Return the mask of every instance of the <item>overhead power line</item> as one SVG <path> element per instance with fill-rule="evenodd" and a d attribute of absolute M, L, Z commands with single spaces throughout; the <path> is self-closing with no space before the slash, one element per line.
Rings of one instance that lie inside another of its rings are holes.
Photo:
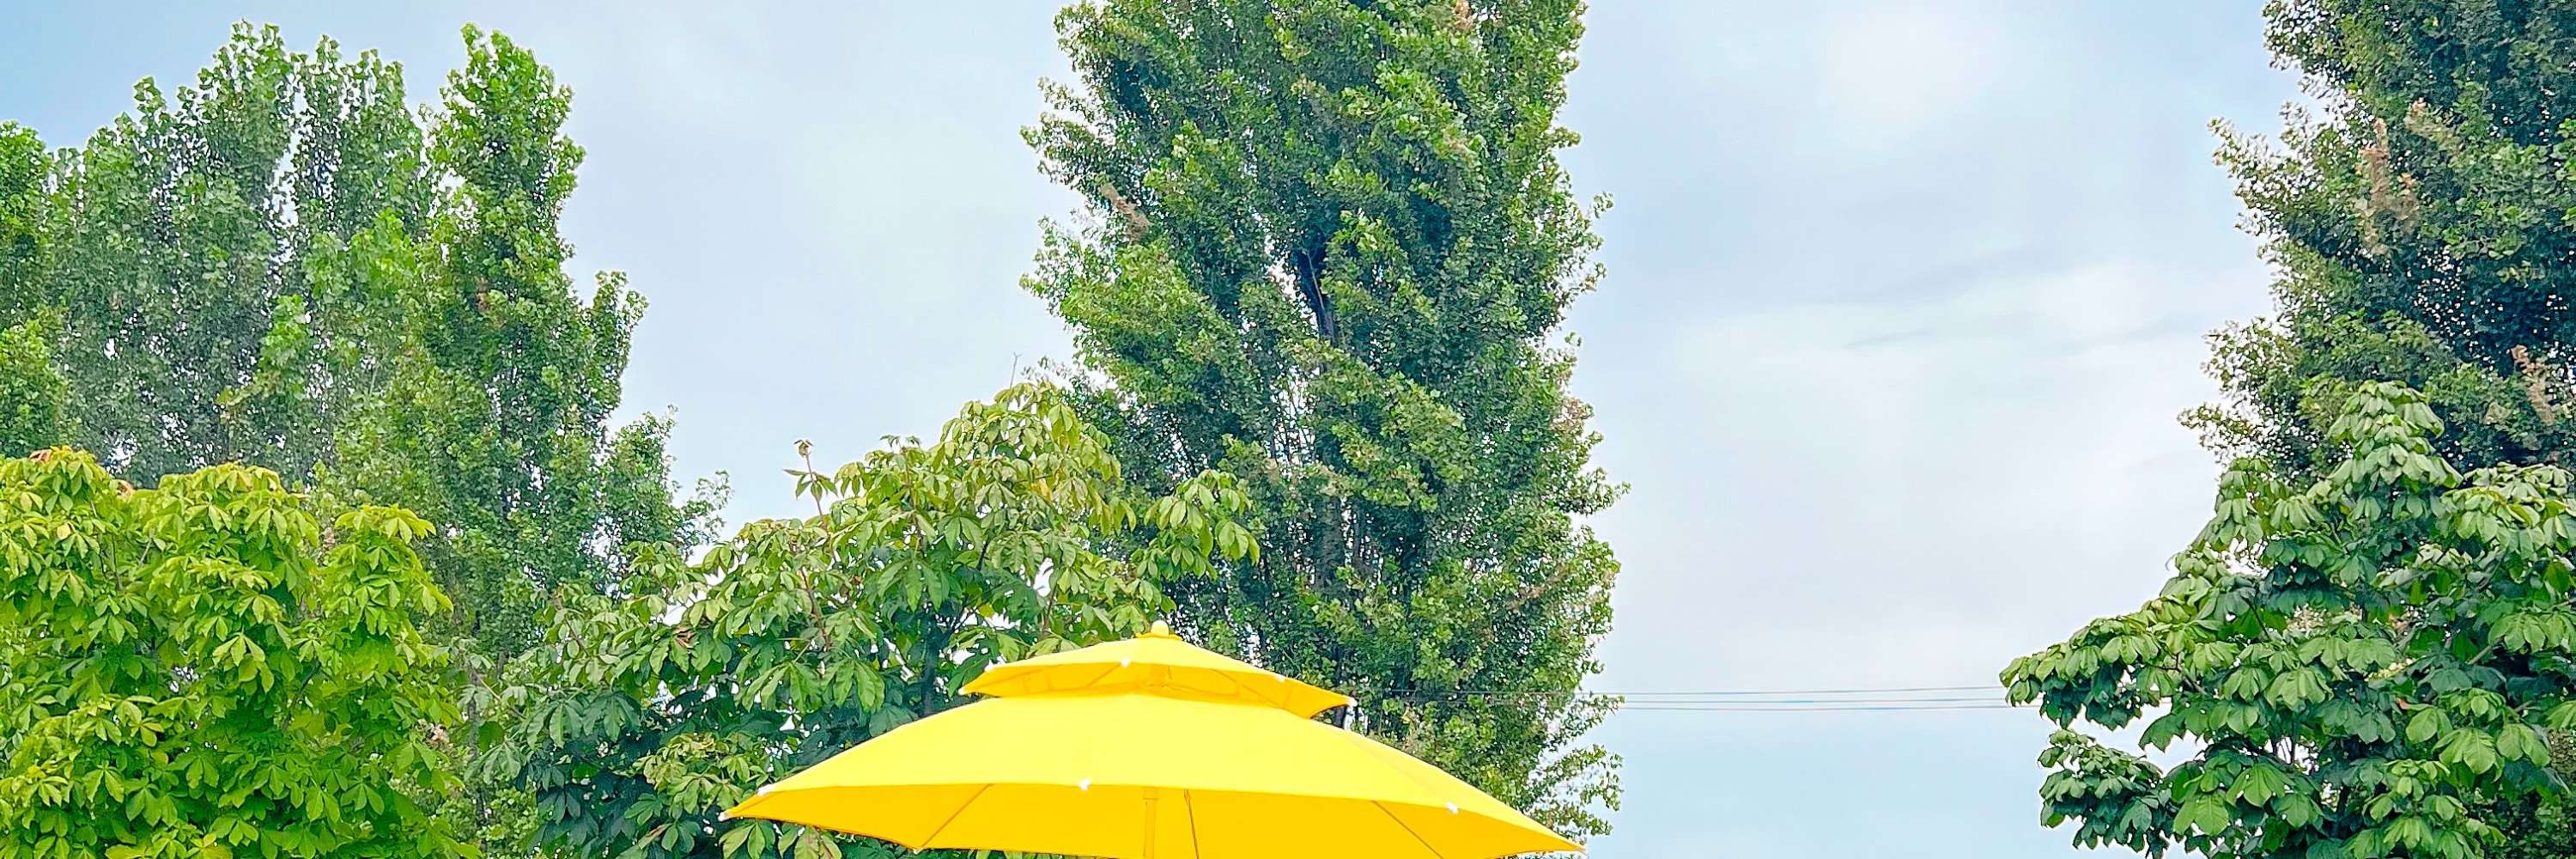
<path fill-rule="evenodd" d="M 1550 697 L 1570 695 L 1586 697 L 1614 697 L 1635 698 L 1677 696 L 1749 696 L 1881 694 L 1985 691 L 2000 695 L 2004 690 L 2000 685 L 1985 685 L 1820 689 L 1742 690 L 1672 690 L 1626 691 L 1578 690 L 1572 692 L 1536 690 L 1455 690 L 1448 692 L 1421 692 L 1425 696 L 1458 695 L 1489 697 Z"/>
<path fill-rule="evenodd" d="M 1872 704 L 1868 707 L 1620 707 L 1620 712 L 1897 712 L 1901 709 L 2021 709 L 2000 701 L 1993 704 Z"/>
<path fill-rule="evenodd" d="M 1584 690 L 1405 690 L 1387 696 L 1422 701 L 1470 698 L 1492 703 L 1536 705 L 1548 701 L 1575 699 L 1621 699 L 1621 711 L 1744 713 L 1784 712 L 1795 713 L 1984 710 L 2017 709 L 2005 702 L 2003 686 L 1989 685 L 1743 690 L 1654 690 L 1632 691 Z"/>
<path fill-rule="evenodd" d="M 1671 698 L 1649 699 L 1627 698 L 1628 707 L 1698 704 L 1714 706 L 1745 706 L 1757 704 L 1845 705 L 1854 704 L 1882 704 L 2002 702 L 2000 694 L 1979 696 L 1869 697 L 1765 698 Z"/>

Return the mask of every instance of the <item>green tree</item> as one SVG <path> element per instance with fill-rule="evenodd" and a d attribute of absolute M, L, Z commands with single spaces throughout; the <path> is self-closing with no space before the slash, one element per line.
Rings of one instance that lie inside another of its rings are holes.
<path fill-rule="evenodd" d="M 288 51 L 274 29 L 241 25 L 193 84 L 168 97 L 149 79 L 138 85 L 136 108 L 77 148 L 51 154 L 20 128 L 0 125 L 0 278 L 14 286 L 0 302 L 0 322 L 58 313 L 59 337 L 13 332 L 0 342 L 0 409 L 66 392 L 71 417 L 50 430 L 7 428 L 0 441 L 73 439 L 137 484 L 211 463 L 237 461 L 273 469 L 332 509 L 399 504 L 438 524 L 418 550 L 454 605 L 424 624 L 457 654 L 452 681 L 462 688 L 491 683 L 499 665 L 537 639 L 553 589 L 605 594 L 643 545 L 681 551 L 710 540 L 720 480 L 690 502 L 675 502 L 665 447 L 668 417 L 613 425 L 631 334 L 644 302 L 611 272 L 585 297 L 561 268 L 570 251 L 557 227 L 582 151 L 561 133 L 571 95 L 530 52 L 500 35 L 465 29 L 466 63 L 448 78 L 435 109 L 407 103 L 400 66 L 366 52 L 349 61 L 327 38 L 307 54 Z M 441 808 L 496 845 L 509 841 L 511 798 L 479 783 L 462 804 Z M 450 738 L 469 748 L 502 728 L 469 710 L 470 729 Z M 22 368 L 50 346 L 54 375 Z"/>
<path fill-rule="evenodd" d="M 2445 429 L 2424 395 L 2384 381 L 2355 387 L 2324 438 L 2334 456 L 2322 477 L 2304 478 L 2260 456 L 2238 459 L 2223 477 L 2216 515 L 2174 563 L 2177 571 L 2159 596 L 2134 613 L 2094 621 L 2069 640 L 2013 663 L 2003 674 L 2014 702 L 2033 702 L 2061 726 L 2040 762 L 2055 769 L 2041 789 L 2048 824 L 2075 823 L 2078 846 L 2118 845 L 2156 856 L 2175 844 L 2210 857 L 2472 857 L 2500 840 L 2499 822 L 2536 821 L 2566 787 L 2552 772 L 2546 731 L 2576 730 L 2576 520 L 2568 472 L 2555 466 L 2487 465 L 2462 473 L 2435 453 Z M 2156 708 L 2166 711 L 2143 727 L 2143 745 L 2192 749 L 2186 761 L 2166 769 L 2071 728 L 2077 720 L 2116 730 Z"/>
<path fill-rule="evenodd" d="M 69 385 L 50 360 L 50 345 L 57 320 L 49 312 L 0 330 L 0 455 L 31 452 L 67 443 L 74 433 Z"/>
<path fill-rule="evenodd" d="M 60 321 L 44 311 L 37 269 L 52 157 L 32 130 L 0 120 L 0 456 L 17 455 L 70 442 L 74 431 L 69 383 L 50 358 Z"/>
<path fill-rule="evenodd" d="M 300 481 L 327 457 L 337 417 L 380 382 L 366 347 L 396 296 L 378 292 L 332 293 L 314 283 L 316 253 L 388 218 L 412 230 L 425 229 L 437 180 L 425 171 L 419 126 L 403 96 L 400 68 L 368 52 L 346 62 L 328 39 L 307 55 L 287 51 L 275 30 L 243 24 L 192 85 L 169 97 L 149 78 L 137 85 L 135 110 L 53 160 L 38 246 L 34 293 L 65 312 L 64 344 L 55 355 L 75 389 L 84 447 L 100 452 L 118 472 L 147 486 L 161 475 L 234 460 L 264 465 Z"/>
<path fill-rule="evenodd" d="M 39 304 L 43 292 L 35 279 L 43 216 L 46 210 L 51 155 L 33 130 L 9 121 L 0 120 L 0 328 L 15 326 Z"/>
<path fill-rule="evenodd" d="M 633 329 L 645 304 L 618 273 L 604 273 L 585 302 L 561 267 L 571 251 L 557 227 L 583 152 L 561 133 L 572 95 L 523 46 L 468 27 L 467 63 L 449 77 L 427 152 L 436 175 L 455 180 L 434 211 L 426 237 L 414 238 L 384 221 L 320 258 L 339 273 L 324 282 L 339 292 L 380 290 L 399 296 L 405 313 L 397 336 L 374 354 L 389 382 L 337 429 L 338 457 L 321 484 L 343 495 L 399 502 L 439 523 L 443 534 L 425 549 L 442 584 L 459 595 L 458 631 L 497 664 L 536 639 L 548 593 L 559 586 L 606 593 L 635 545 L 704 543 L 722 487 L 714 483 L 689 504 L 674 503 L 664 443 L 671 423 L 658 416 L 612 427 Z"/>
<path fill-rule="evenodd" d="M 829 506 L 813 519 L 755 521 L 692 565 L 658 554 L 623 594 L 567 598 L 541 644 L 512 665 L 515 685 L 498 697 L 517 717 L 509 739 L 490 748 L 482 766 L 534 790 L 542 844 L 582 856 L 838 856 L 844 844 L 823 832 L 756 821 L 719 822 L 714 816 L 755 789 L 914 719 L 961 703 L 957 690 L 991 664 L 1137 633 L 1171 606 L 1162 589 L 1210 574 L 1214 561 L 1255 557 L 1252 535 L 1235 521 L 1248 504 L 1227 474 L 1203 473 L 1156 497 L 1123 482 L 1106 438 L 1083 422 L 1067 396 L 1050 384 L 1019 385 L 964 409 L 931 445 L 905 440 L 829 473 L 799 473 L 800 491 Z M 890 846 L 855 841 L 874 855 L 895 855 Z"/>
<path fill-rule="evenodd" d="M 84 455 L 58 449 L 33 458 L 0 460 L 0 857 L 469 856 L 420 803 L 451 784 L 443 760 L 420 733 L 454 723 L 455 709 L 437 677 L 445 653 L 419 633 L 412 619 L 446 608 L 411 547 L 430 525 L 399 508 L 349 510 L 325 529 L 310 499 L 291 493 L 273 472 L 231 464 L 169 478 L 153 489 L 132 490 Z"/>
<path fill-rule="evenodd" d="M 1570 302 L 1595 284 L 1593 213 L 1573 197 L 1554 152 L 1576 140 L 1555 121 L 1581 27 L 1576 0 L 1105 0 L 1074 5 L 1057 22 L 1081 86 L 1050 88 L 1054 110 L 1027 134 L 1053 177 L 1089 198 L 1099 224 L 1051 233 L 1029 285 L 1074 329 L 1081 364 L 1101 381 L 1085 389 L 1089 417 L 1111 432 L 1130 474 L 1153 487 L 1213 469 L 1236 475 L 1253 495 L 1264 555 L 1172 588 L 1186 635 L 1278 670 L 1358 695 L 1351 724 L 1428 759 L 1576 838 L 1607 831 L 1596 809 L 1616 802 L 1616 758 L 1578 740 L 1612 705 L 1567 694 L 1598 668 L 1593 647 L 1608 628 L 1616 559 L 1582 522 L 1619 492 L 1590 464 L 1589 409 L 1566 393 L 1574 340 L 1553 341 Z"/>
<path fill-rule="evenodd" d="M 2437 446 L 2447 459 L 2470 464 L 2557 461 L 2576 443 L 2576 362 L 2576 271 L 2562 263 L 2576 247 L 2576 117 L 2576 5 L 2560 2 L 2484 4 L 2428 0 L 2277 0 L 2266 7 L 2270 46 L 2322 98 L 2319 115 L 2294 110 L 2278 143 L 2226 131 L 2221 158 L 2238 180 L 2250 224 L 2276 266 L 2276 316 L 2221 331 L 2212 366 L 2231 398 L 2194 416 L 2215 447 L 2231 453 L 2262 453 L 2288 469 L 2328 469 L 2337 454 L 2324 435 L 2352 386 L 2374 379 L 2399 380 L 2424 391 L 2447 427 Z"/>
<path fill-rule="evenodd" d="M 2571 352 L 2576 342 L 2565 256 L 2576 247 L 2576 147 L 2567 121 L 2576 6 L 2560 2 L 2482 4 L 2424 0 L 2277 0 L 2266 7 L 2271 49 L 2319 95 L 2317 112 L 2291 110 L 2283 137 L 2271 142 L 2224 129 L 2221 161 L 2235 174 L 2251 228 L 2275 266 L 2276 315 L 2220 330 L 2210 366 L 2227 399 L 2187 415 L 2214 451 L 2267 457 L 2286 474 L 2321 477 L 2341 460 L 2330 430 L 2355 390 L 2380 380 L 2397 380 L 2422 391 L 2445 428 L 2433 441 L 2437 455 L 2467 471 L 2494 464 L 2562 463 L 2576 440 Z M 2514 840 L 2497 848 L 2507 855 L 2546 854 L 2576 837 L 2560 814 L 2532 800 L 2478 810 L 2504 823 Z"/>
<path fill-rule="evenodd" d="M 561 269 L 570 252 L 556 226 L 582 152 L 560 133 L 571 95 L 531 53 L 499 35 L 466 29 L 467 63 L 449 76 L 439 110 L 415 110 L 405 99 L 401 67 L 368 52 L 348 61 L 327 38 L 308 53 L 289 52 L 274 29 L 240 25 L 193 85 L 168 98 L 150 79 L 138 84 L 136 108 L 77 148 L 52 155 L 14 126 L 0 130 L 0 277 L 25 277 L 39 303 L 58 307 L 64 323 L 51 357 L 68 383 L 79 442 L 144 486 L 164 473 L 235 460 L 269 468 L 349 504 L 397 503 L 441 525 L 422 550 L 458 606 L 444 628 L 499 659 L 533 639 L 543 591 L 562 583 L 601 590 L 632 543 L 702 543 L 715 496 L 675 504 L 663 443 L 671 424 L 663 417 L 612 426 L 629 340 L 644 303 L 612 272 L 585 299 Z"/>

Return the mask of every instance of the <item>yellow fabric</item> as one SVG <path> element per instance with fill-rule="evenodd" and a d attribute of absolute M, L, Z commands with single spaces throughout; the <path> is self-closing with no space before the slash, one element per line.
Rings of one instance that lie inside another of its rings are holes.
<path fill-rule="evenodd" d="M 1270 698 L 1260 683 L 1283 683 L 1266 672 L 1167 637 L 1149 636 L 997 667 L 967 688 L 1001 695 L 911 723 L 771 786 L 728 812 L 873 836 L 912 847 L 1009 850 L 1122 859 L 1285 859 L 1326 856 L 1359 859 L 1475 859 L 1580 848 L 1445 772 L 1357 734 L 1310 720 L 1296 712 L 1313 699 L 1304 692 Z M 1004 672 L 1036 661 L 1039 668 Z"/>
<path fill-rule="evenodd" d="M 998 697 L 1082 690 L 1111 691 L 1156 686 L 1184 689 L 1194 693 L 1280 707 L 1305 718 L 1352 702 L 1348 697 L 1199 648 L 1158 630 L 1136 638 L 1057 653 L 993 667 L 963 688 L 962 692 Z"/>

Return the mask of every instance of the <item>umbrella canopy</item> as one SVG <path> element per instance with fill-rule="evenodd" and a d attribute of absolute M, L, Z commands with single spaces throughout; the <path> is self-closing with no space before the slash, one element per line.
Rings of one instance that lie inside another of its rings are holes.
<path fill-rule="evenodd" d="M 727 812 L 877 837 L 916 849 L 989 849 L 1128 859 L 1482 859 L 1531 852 L 1580 850 L 1578 846 L 1439 769 L 1365 737 L 1308 718 L 1351 699 L 1187 644 L 1158 625 L 1141 637 L 993 667 L 964 690 L 993 697 L 907 724 L 771 786 Z"/>

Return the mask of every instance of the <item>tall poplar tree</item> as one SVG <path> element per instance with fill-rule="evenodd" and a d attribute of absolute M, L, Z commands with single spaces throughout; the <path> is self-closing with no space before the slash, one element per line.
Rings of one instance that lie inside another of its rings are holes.
<path fill-rule="evenodd" d="M 386 219 L 414 232 L 427 227 L 436 179 L 425 170 L 420 129 L 404 97 L 399 67 L 370 53 L 345 59 L 327 39 L 309 54 L 288 51 L 276 30 L 244 24 L 190 85 L 167 93 L 150 78 L 136 84 L 134 109 L 54 161 L 31 293 L 65 311 L 64 336 L 56 357 L 75 391 L 83 443 L 127 479 L 148 486 L 162 475 L 229 461 L 253 462 L 301 481 L 327 457 L 335 425 L 383 380 L 371 356 L 392 331 L 400 297 L 383 291 L 331 291 L 323 264 L 329 249 Z"/>
<path fill-rule="evenodd" d="M 2380 378 L 2422 388 L 2447 425 L 2437 450 L 2465 466 L 2562 460 L 2576 445 L 2576 300 L 2576 140 L 2566 122 L 2576 117 L 2576 2 L 2463 3 L 2446 0 L 2280 0 L 2267 7 L 2270 47 L 2321 98 L 2315 111 L 2293 110 L 2278 142 L 2226 131 L 2220 158 L 2236 177 L 2252 228 L 2276 267 L 2276 315 L 2220 331 L 2212 366 L 2230 400 L 2191 416 L 2218 450 L 2265 455 L 2286 466 L 2311 470 L 2334 460 L 2323 438 L 2353 385 Z"/>
<path fill-rule="evenodd" d="M 401 67 L 368 51 L 350 59 L 328 38 L 307 53 L 288 50 L 275 28 L 241 24 L 192 84 L 169 92 L 148 78 L 137 85 L 135 107 L 79 146 L 51 153 L 18 126 L 0 126 L 0 278 L 10 285 L 0 309 L 0 365 L 50 361 L 52 371 L 0 370 L 0 407 L 29 415 L 0 438 L 68 438 L 138 485 L 210 464 L 238 461 L 270 469 L 341 504 L 386 503 L 416 509 L 440 527 L 420 548 L 456 608 L 432 627 L 497 659 L 529 643 L 550 588 L 608 589 L 632 544 L 700 542 L 711 503 L 676 504 L 664 454 L 665 418 L 613 425 L 631 333 L 644 302 L 612 272 L 585 296 L 562 269 L 571 251 L 557 227 L 582 151 L 561 133 L 571 95 L 529 51 L 496 34 L 465 31 L 466 64 L 449 76 L 435 109 L 408 102 Z M 469 652 L 466 669 L 489 663 Z"/>
<path fill-rule="evenodd" d="M 572 251 L 557 227 L 583 153 L 560 129 L 569 115 L 571 94 L 531 52 L 501 35 L 468 27 L 466 64 L 450 75 L 423 154 L 434 175 L 450 183 L 417 238 L 388 216 L 329 253 L 333 287 L 346 292 L 382 291 L 401 297 L 400 333 L 376 358 L 387 385 L 337 428 L 334 468 L 321 482 L 347 496 L 400 503 L 440 525 L 442 535 L 424 548 L 443 585 L 456 594 L 461 630 L 496 661 L 514 654 L 536 637 L 548 591 L 562 587 L 605 593 L 637 544 L 694 544 L 707 539 L 714 497 L 675 504 L 663 445 L 669 422 L 659 416 L 613 426 L 632 332 L 645 306 L 620 273 L 602 273 L 585 300 L 562 267 Z"/>
<path fill-rule="evenodd" d="M 50 153 L 34 131 L 11 121 L 0 120 L 0 328 L 15 326 L 37 305 L 42 292 L 34 279 L 39 239 L 40 218 L 45 210 L 45 183 L 49 170 Z"/>
<path fill-rule="evenodd" d="M 1095 226 L 1053 231 L 1029 284 L 1075 331 L 1093 420 L 1110 430 L 1131 476 L 1165 485 L 1208 468 L 1234 473 L 1255 497 L 1263 552 L 1206 582 L 1171 585 L 1183 627 L 1202 642 L 1358 696 L 1351 724 L 1419 754 L 1577 838 L 1607 830 L 1596 809 L 1616 802 L 1616 758 L 1579 740 L 1610 705 L 1567 694 L 1598 668 L 1593 647 L 1609 627 L 1615 558 L 1582 522 L 1619 493 L 1591 464 L 1587 408 L 1566 393 L 1572 339 L 1557 340 L 1568 304 L 1596 282 L 1590 218 L 1554 155 L 1576 137 L 1555 123 L 1581 27 L 1575 0 L 1106 0 L 1072 6 L 1057 21 L 1080 85 L 1050 88 L 1054 110 L 1027 134 L 1053 177 L 1090 199 Z"/>

